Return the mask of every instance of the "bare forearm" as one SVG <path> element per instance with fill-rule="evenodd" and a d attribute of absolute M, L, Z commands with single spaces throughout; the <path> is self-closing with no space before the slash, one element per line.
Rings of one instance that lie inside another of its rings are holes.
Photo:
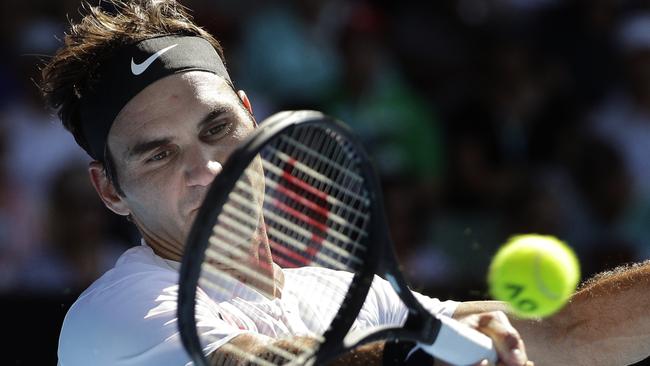
<path fill-rule="evenodd" d="M 571 301 L 556 321 L 559 324 L 566 324 L 561 328 L 573 352 L 581 356 L 577 364 L 592 365 L 626 365 L 642 359 L 650 355 L 650 297 L 650 262 L 631 267 L 623 268 L 602 274 L 586 282 L 578 292 L 572 297 Z"/>
<path fill-rule="evenodd" d="M 536 321 L 518 319 L 509 313 L 512 323 L 524 339 L 529 357 L 537 366 L 566 364 L 577 365 L 627 365 L 648 357 L 650 353 L 650 288 L 650 261 L 645 264 L 604 273 L 585 283 L 562 311 L 551 317 Z M 503 302 L 489 301 L 462 303 L 454 317 L 461 317 L 474 312 L 497 310 L 510 312 Z"/>

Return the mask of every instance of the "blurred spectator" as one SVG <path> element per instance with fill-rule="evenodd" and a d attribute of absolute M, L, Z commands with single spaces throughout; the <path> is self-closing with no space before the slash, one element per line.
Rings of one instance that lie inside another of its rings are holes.
<path fill-rule="evenodd" d="M 630 263 L 639 259 L 632 241 L 625 234 L 620 232 L 618 226 L 633 198 L 630 177 L 626 164 L 620 153 L 609 144 L 599 139 L 590 139 L 581 144 L 582 149 L 575 162 L 573 169 L 574 180 L 576 184 L 578 198 L 582 199 L 587 210 L 584 218 L 590 222 L 589 226 L 580 228 L 584 230 L 581 242 L 587 246 L 577 248 L 583 261 L 583 274 L 594 274 L 623 264 Z"/>
<path fill-rule="evenodd" d="M 337 20 L 345 17 L 345 3 L 338 1 L 307 0 L 265 2 L 249 12 L 234 54 L 233 67 L 234 79 L 238 81 L 238 87 L 250 91 L 257 118 L 261 119 L 278 109 L 291 105 L 310 106 L 314 108 L 339 86 L 340 68 L 340 60 L 335 48 L 335 38 L 338 26 Z"/>
<path fill-rule="evenodd" d="M 14 72 L 10 74 L 10 81 L 5 85 L 10 92 L 10 98 L 4 102 L 4 107 L 0 112 L 0 126 L 3 136 L 2 152 L 3 209 L 8 210 L 4 225 L 10 238 L 3 242 L 3 247 L 12 254 L 2 259 L 10 261 L 12 265 L 3 266 L 5 288 L 12 288 L 19 283 L 15 278 L 21 275 L 15 271 L 35 253 L 39 251 L 44 238 L 44 220 L 48 190 L 52 177 L 56 175 L 60 169 L 71 161 L 88 161 L 50 111 L 44 110 L 39 91 L 34 81 L 38 79 L 38 55 L 51 54 L 58 45 L 55 36 L 60 33 L 60 27 L 44 18 L 35 18 L 21 25 L 19 30 L 12 34 L 16 37 L 10 44 L 16 48 L 5 61 L 11 65 Z"/>
<path fill-rule="evenodd" d="M 620 87 L 612 91 L 607 100 L 591 113 L 592 129 L 596 135 L 613 146 L 621 156 L 624 163 L 629 170 L 632 188 L 632 198 L 623 217 L 618 224 L 623 236 L 638 246 L 639 258 L 647 258 L 650 254 L 650 229 L 647 224 L 650 217 L 650 146 L 650 12 L 633 15 L 624 19 L 617 35 L 620 46 L 620 53 L 625 73 Z"/>
<path fill-rule="evenodd" d="M 440 278 L 446 275 L 446 269 L 437 266 L 425 265 L 436 272 L 423 271 L 420 265 L 413 262 L 417 259 L 435 261 L 435 257 L 421 252 L 428 249 L 422 242 L 435 209 L 443 169 L 442 142 L 437 117 L 424 96 L 407 81 L 386 44 L 387 25 L 385 15 L 369 2 L 358 2 L 349 8 L 349 18 L 340 35 L 339 47 L 343 62 L 343 82 L 340 89 L 327 103 L 325 108 L 333 115 L 348 123 L 361 137 L 365 146 L 368 150 L 382 179 L 389 225 L 398 255 L 403 261 L 407 275 L 413 280 Z"/>
<path fill-rule="evenodd" d="M 22 268 L 20 287 L 22 291 L 32 292 L 75 293 L 83 289 L 114 265 L 115 261 L 127 246 L 119 241 L 114 234 L 108 232 L 110 225 L 110 214 L 103 206 L 89 180 L 85 165 L 71 164 L 58 173 L 52 183 L 47 202 L 49 215 L 47 216 L 45 245 L 39 250 L 35 252 Z"/>
<path fill-rule="evenodd" d="M 461 278 L 466 282 L 462 285 L 480 289 L 492 254 L 511 232 L 515 226 L 509 219 L 521 217 L 536 191 L 532 185 L 534 171 L 530 165 L 530 137 L 537 114 L 544 108 L 556 87 L 554 78 L 550 75 L 544 58 L 539 56 L 539 51 L 527 32 L 517 31 L 519 26 L 501 26 L 484 28 L 491 33 L 483 35 L 484 44 L 474 50 L 474 72 L 478 77 L 471 95 L 467 95 L 445 114 L 445 139 L 447 160 L 441 212 L 433 218 L 430 234 L 431 245 L 440 249 L 450 257 L 448 267 L 452 269 L 451 278 Z"/>
<path fill-rule="evenodd" d="M 45 19 L 37 19 L 23 25 L 17 33 L 15 43 L 18 48 L 13 60 L 15 85 L 14 99 L 0 114 L 0 122 L 4 125 L 7 132 L 9 169 L 14 179 L 21 182 L 35 202 L 43 202 L 49 185 L 50 178 L 71 161 L 84 162 L 89 161 L 82 150 L 75 145 L 73 139 L 65 130 L 53 112 L 45 109 L 35 82 L 40 78 L 39 61 L 43 55 L 51 54 L 60 46 L 56 38 L 62 34 L 61 25 Z"/>
<path fill-rule="evenodd" d="M 405 181 L 417 180 L 412 184 L 416 187 L 421 179 L 433 184 L 439 179 L 442 169 L 442 143 L 437 119 L 432 108 L 418 91 L 411 87 L 386 47 L 383 34 L 386 30 L 383 15 L 368 3 L 360 2 L 350 9 L 350 18 L 340 37 L 340 48 L 343 59 L 343 85 L 325 107 L 334 115 L 351 125 L 361 136 L 374 159 L 381 174 L 385 177 L 399 176 Z"/>
<path fill-rule="evenodd" d="M 6 134 L 0 125 L 0 292 L 5 292 L 14 288 L 21 280 L 18 267 L 31 255 L 39 236 L 32 234 L 39 229 L 35 225 L 34 212 L 30 211 L 31 206 L 26 204 L 28 197 L 20 184 L 14 180 L 8 169 L 7 148 Z"/>

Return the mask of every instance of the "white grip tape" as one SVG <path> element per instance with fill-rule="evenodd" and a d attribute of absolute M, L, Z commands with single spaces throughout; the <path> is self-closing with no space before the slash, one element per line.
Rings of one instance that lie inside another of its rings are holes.
<path fill-rule="evenodd" d="M 443 316 L 437 317 L 442 323 L 439 333 L 433 344 L 429 345 L 419 344 L 419 348 L 439 359 L 452 365 L 462 366 L 475 364 L 486 359 L 492 364 L 496 364 L 497 358 L 497 354 L 491 339 L 482 333 L 449 317 Z"/>

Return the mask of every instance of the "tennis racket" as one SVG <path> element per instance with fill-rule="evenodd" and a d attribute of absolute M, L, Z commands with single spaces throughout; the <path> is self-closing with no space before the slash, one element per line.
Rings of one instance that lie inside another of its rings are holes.
<path fill-rule="evenodd" d="M 289 349 L 270 344 L 264 357 L 228 343 L 221 346 L 253 365 L 298 364 L 326 364 L 342 354 L 363 344 L 381 340 L 412 341 L 429 354 L 454 365 L 470 365 L 485 359 L 495 362 L 497 358 L 491 339 L 475 330 L 444 316 L 438 317 L 426 311 L 410 290 L 399 269 L 385 219 L 380 187 L 368 156 L 349 128 L 341 122 L 316 111 L 284 111 L 269 117 L 231 155 L 209 189 L 188 237 L 180 271 L 178 306 L 178 324 L 183 343 L 195 365 L 209 365 L 205 353 L 214 340 L 197 309 L 207 295 L 216 305 L 219 318 L 228 318 L 217 309 L 233 301 L 245 308 L 247 296 L 251 291 L 271 300 L 279 295 L 277 267 L 282 267 L 281 272 L 315 269 L 319 273 L 349 273 L 346 280 L 331 289 L 329 281 L 302 282 L 306 297 L 312 295 L 320 298 L 317 325 L 307 326 L 311 342 Z M 376 275 L 387 279 L 408 309 L 406 323 L 376 326 L 350 333 Z"/>

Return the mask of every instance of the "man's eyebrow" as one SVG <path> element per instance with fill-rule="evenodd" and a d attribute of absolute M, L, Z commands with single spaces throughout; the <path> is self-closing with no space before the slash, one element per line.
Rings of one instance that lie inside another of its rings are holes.
<path fill-rule="evenodd" d="M 221 116 L 225 114 L 229 114 L 233 112 L 233 108 L 229 106 L 214 106 L 210 111 L 205 117 L 201 119 L 201 120 L 197 126 L 199 130 L 203 128 L 206 124 L 211 122 Z"/>
<path fill-rule="evenodd" d="M 135 158 L 166 144 L 169 144 L 172 140 L 168 138 L 162 138 L 148 141 L 144 141 L 136 143 L 129 151 L 127 155 L 127 159 L 131 159 Z"/>

